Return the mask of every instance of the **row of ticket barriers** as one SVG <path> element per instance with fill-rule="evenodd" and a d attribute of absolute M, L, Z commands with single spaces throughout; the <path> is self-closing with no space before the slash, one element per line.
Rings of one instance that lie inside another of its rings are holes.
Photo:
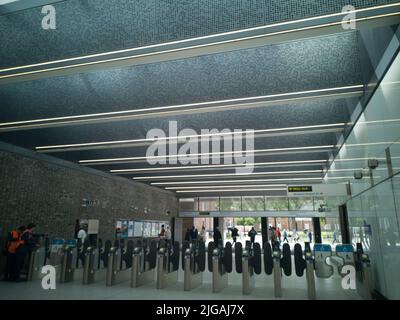
<path fill-rule="evenodd" d="M 242 274 L 242 291 L 244 295 L 250 295 L 254 288 L 256 275 L 262 274 L 262 268 L 266 274 L 273 276 L 275 298 L 282 297 L 282 276 L 292 276 L 292 266 L 297 277 L 306 276 L 308 298 L 312 300 L 317 298 L 315 278 L 327 279 L 333 276 L 335 267 L 340 275 L 344 266 L 353 266 L 356 271 L 357 291 L 365 299 L 373 299 L 373 286 L 368 255 L 364 254 L 361 244 L 357 244 L 356 250 L 352 245 L 341 244 L 336 246 L 334 252 L 329 244 L 314 244 L 313 251 L 309 243 L 305 243 L 304 248 L 299 244 L 295 244 L 293 252 L 287 242 L 281 246 L 272 246 L 267 241 L 261 249 L 260 244 L 247 242 L 245 246 L 237 242 L 234 247 L 229 242 L 224 246 L 210 242 L 207 247 L 203 241 L 185 241 L 181 244 L 175 241 L 141 239 L 128 241 L 118 240 L 113 243 L 109 240 L 92 245 L 88 241 L 81 244 L 73 240 L 67 241 L 56 239 L 46 246 L 39 246 L 33 250 L 30 256 L 27 277 L 28 281 L 44 277 L 41 271 L 44 265 L 55 266 L 58 282 L 65 283 L 80 280 L 84 286 L 97 282 L 104 282 L 108 287 L 124 282 L 129 282 L 132 289 L 155 281 L 157 289 L 163 289 L 178 282 L 178 274 L 180 266 L 184 274 L 184 291 L 190 291 L 203 284 L 203 273 L 207 270 L 212 273 L 212 292 L 220 292 L 229 285 L 229 274 L 233 272 L 234 266 L 237 273 Z"/>

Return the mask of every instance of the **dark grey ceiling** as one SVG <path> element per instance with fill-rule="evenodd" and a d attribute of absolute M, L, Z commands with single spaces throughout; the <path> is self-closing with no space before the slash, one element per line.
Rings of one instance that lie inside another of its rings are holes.
<path fill-rule="evenodd" d="M 275 23 L 340 12 L 345 4 L 361 8 L 397 2 L 393 0 L 292 0 L 288 1 L 276 0 L 184 0 L 69 0 L 53 4 L 57 14 L 57 30 L 50 32 L 39 27 L 43 15 L 40 7 L 0 16 L 0 64 L 1 68 L 102 52 L 202 36 Z"/>
<path fill-rule="evenodd" d="M 89 72 L 80 72 L 79 68 L 72 74 L 18 82 L 0 84 L 0 129 L 2 123 L 161 107 L 182 104 L 197 103 L 361 85 L 365 85 L 364 69 L 370 67 L 363 57 L 359 31 L 343 30 L 334 34 L 305 38 L 257 47 L 147 64 L 108 69 L 97 68 Z M 40 7 L 0 16 L 0 67 L 2 68 L 102 52 L 200 36 L 341 11 L 347 1 L 171 1 L 163 0 L 127 1 L 80 1 L 70 0 L 54 4 L 57 11 L 57 30 L 45 32 L 37 25 L 41 18 Z M 189 128 L 199 133 L 201 129 L 270 129 L 335 124 L 342 124 L 341 130 L 331 131 L 295 133 L 255 139 L 254 149 L 299 148 L 303 147 L 336 145 L 342 134 L 350 129 L 349 120 L 360 98 L 354 95 L 292 101 L 261 105 L 252 109 L 241 109 L 202 113 L 180 114 L 136 120 L 129 120 L 33 129 L 0 131 L 0 140 L 30 149 L 41 146 L 88 143 L 145 138 L 149 129 L 158 128 L 167 131 L 169 121 L 177 121 L 179 130 Z M 146 145 L 56 152 L 50 155 L 75 162 L 80 160 L 146 156 Z M 279 162 L 286 161 L 327 160 L 337 150 L 333 149 L 256 155 L 255 162 Z M 326 163 L 271 165 L 256 167 L 255 173 L 280 171 L 319 170 L 326 168 Z M 187 170 L 136 173 L 123 175 L 128 178 L 153 175 L 222 174 L 235 172 L 232 168 L 221 169 Z M 152 168 L 144 162 L 96 165 L 92 167 L 106 171 L 117 169 Z M 397 1 L 361 1 L 351 1 L 357 8 Z M 294 173 L 291 177 L 322 177 L 323 173 Z M 275 174 L 274 178 L 286 178 L 285 174 Z"/>

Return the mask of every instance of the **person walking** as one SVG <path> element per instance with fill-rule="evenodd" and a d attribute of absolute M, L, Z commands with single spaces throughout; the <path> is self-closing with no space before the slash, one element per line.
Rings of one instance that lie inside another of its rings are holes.
<path fill-rule="evenodd" d="M 275 247 L 277 242 L 277 238 L 276 231 L 274 227 L 271 227 L 270 230 L 270 235 L 271 247 L 273 248 Z"/>
<path fill-rule="evenodd" d="M 190 229 L 190 240 L 195 240 L 196 238 L 195 230 L 195 226 L 191 226 L 193 227 Z"/>
<path fill-rule="evenodd" d="M 205 242 L 206 240 L 206 235 L 205 226 L 203 225 L 201 230 L 199 234 L 199 237 L 201 241 Z"/>
<path fill-rule="evenodd" d="M 288 244 L 289 242 L 289 241 L 287 237 L 288 237 L 288 234 L 286 229 L 284 229 L 282 236 L 283 234 L 283 241 L 281 242 L 285 242 L 285 240 Z"/>
<path fill-rule="evenodd" d="M 334 230 L 333 235 L 333 239 L 332 244 L 335 244 L 337 241 L 337 235 L 336 230 Z"/>
<path fill-rule="evenodd" d="M 185 234 L 185 241 L 191 241 L 190 233 L 190 229 L 188 228 Z"/>
<path fill-rule="evenodd" d="M 311 230 L 309 230 L 308 235 L 308 239 L 311 244 L 312 242 L 312 234 Z"/>
<path fill-rule="evenodd" d="M 279 227 L 277 227 L 276 230 L 277 239 L 279 242 L 280 244 L 281 240 L 281 233 Z"/>
<path fill-rule="evenodd" d="M 256 230 L 255 230 L 253 226 L 250 231 L 249 230 L 248 235 L 250 238 L 251 245 L 253 246 L 255 241 L 255 238 L 257 234 Z"/>
<path fill-rule="evenodd" d="M 159 235 L 160 239 L 164 239 L 165 237 L 165 228 L 164 223 L 161 227 L 161 229 Z"/>
<path fill-rule="evenodd" d="M 235 227 L 233 227 L 231 233 L 233 241 L 233 244 L 235 244 L 237 240 L 238 235 L 238 231 L 240 231 Z"/>
<path fill-rule="evenodd" d="M 218 227 L 215 227 L 214 230 L 213 239 L 216 246 L 216 247 L 220 247 L 222 244 L 222 236 L 220 231 Z"/>

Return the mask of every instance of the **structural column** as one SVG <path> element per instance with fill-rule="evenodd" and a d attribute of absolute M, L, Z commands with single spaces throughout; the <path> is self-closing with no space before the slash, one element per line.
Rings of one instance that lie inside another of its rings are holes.
<path fill-rule="evenodd" d="M 322 243 L 321 231 L 320 222 L 320 218 L 318 217 L 314 217 L 313 219 L 312 217 L 314 232 L 314 243 Z"/>

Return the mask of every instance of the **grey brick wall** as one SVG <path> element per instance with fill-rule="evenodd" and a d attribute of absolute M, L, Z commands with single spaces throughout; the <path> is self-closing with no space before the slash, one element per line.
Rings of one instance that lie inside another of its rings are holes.
<path fill-rule="evenodd" d="M 87 171 L 77 168 L 65 166 L 51 161 L 45 161 L 41 158 L 35 159 L 34 152 L 26 151 L 28 156 L 6 151 L 0 150 L 0 235 L 4 235 L 6 231 L 22 224 L 33 222 L 37 224 L 36 232 L 47 234 L 51 237 L 73 238 L 76 219 L 100 219 L 100 225 L 99 236 L 103 238 L 114 238 L 116 220 L 137 218 L 153 220 L 159 219 L 168 220 L 177 213 L 177 200 L 174 194 L 149 186 L 106 174 Z M 168 209 L 171 213 L 168 217 L 165 213 Z"/>

